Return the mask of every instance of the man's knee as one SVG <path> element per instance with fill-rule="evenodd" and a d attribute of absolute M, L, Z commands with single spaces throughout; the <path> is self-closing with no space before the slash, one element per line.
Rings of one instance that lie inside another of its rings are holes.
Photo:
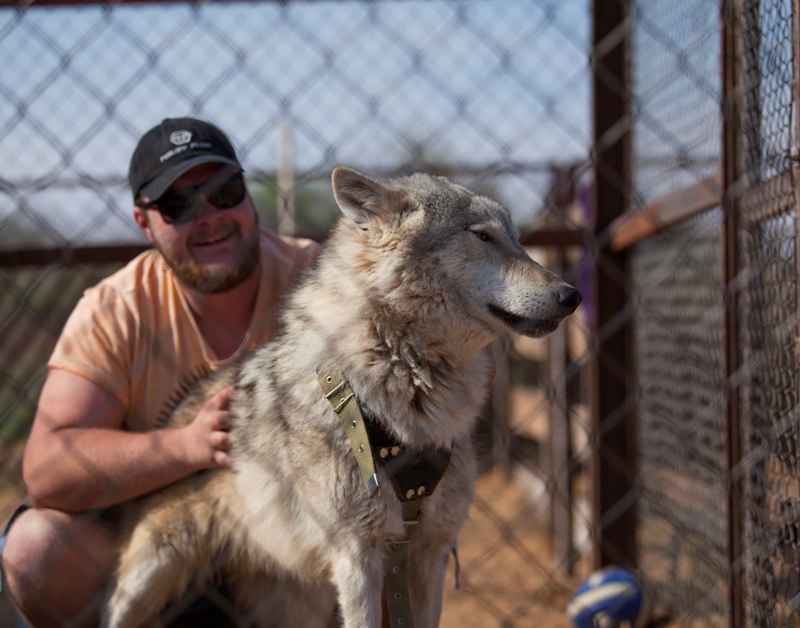
<path fill-rule="evenodd" d="M 41 558 L 48 555 L 58 536 L 49 516 L 44 515 L 45 511 L 40 511 L 29 509 L 19 515 L 14 521 L 8 533 L 2 556 L 3 570 L 11 585 L 21 580 L 31 580 L 40 568 Z M 58 522 L 58 517 L 53 517 L 53 523 Z"/>
<path fill-rule="evenodd" d="M 85 558 L 88 567 L 95 566 L 100 569 L 109 559 L 103 555 L 112 550 L 113 542 L 112 536 L 103 524 L 90 514 L 78 514 L 46 509 L 29 509 L 18 516 L 9 530 L 3 553 L 3 564 L 9 571 L 32 576 L 41 571 L 47 573 L 64 561 L 70 563 L 75 559 Z"/>
<path fill-rule="evenodd" d="M 91 514 L 76 514 L 44 509 L 30 509 L 19 515 L 9 530 L 2 557 L 3 569 L 11 596 L 22 612 L 29 616 L 47 608 L 52 610 L 47 614 L 69 618 L 94 601 L 102 589 L 112 565 L 114 542 L 112 535 L 103 523 Z"/>

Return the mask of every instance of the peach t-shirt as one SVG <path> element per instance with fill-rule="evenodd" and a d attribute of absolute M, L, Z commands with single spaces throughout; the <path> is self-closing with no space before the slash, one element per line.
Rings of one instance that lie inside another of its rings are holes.
<path fill-rule="evenodd" d="M 125 427 L 134 431 L 144 431 L 159 426 L 192 382 L 238 357 L 245 351 L 273 338 L 279 329 L 278 304 L 282 293 L 316 257 L 319 246 L 312 241 L 278 236 L 266 231 L 261 232 L 261 280 L 252 319 L 244 341 L 234 355 L 224 360 L 218 360 L 203 338 L 172 272 L 157 252 L 150 250 L 140 255 L 119 271 L 86 291 L 69 318 L 48 363 L 48 367 L 63 369 L 87 378 L 114 394 L 126 409 Z"/>

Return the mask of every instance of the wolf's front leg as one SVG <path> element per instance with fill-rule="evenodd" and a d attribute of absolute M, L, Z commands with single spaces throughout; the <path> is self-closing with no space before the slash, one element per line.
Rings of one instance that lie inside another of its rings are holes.
<path fill-rule="evenodd" d="M 381 628 L 381 594 L 383 586 L 383 554 L 374 547 L 356 547 L 354 543 L 342 548 L 332 564 L 332 579 L 338 590 L 338 599 L 344 628 Z"/>
<path fill-rule="evenodd" d="M 102 623 L 105 628 L 131 628 L 147 624 L 155 619 L 168 603 L 175 599 L 185 591 L 195 576 L 197 568 L 195 557 L 185 556 L 181 550 L 180 543 L 172 542 L 164 536 L 164 530 L 154 532 L 149 526 L 140 524 L 135 530 L 129 544 L 121 555 L 117 578 Z"/>
<path fill-rule="evenodd" d="M 410 551 L 409 564 L 408 583 L 414 617 L 414 628 L 435 628 L 439 626 L 442 607 L 443 592 L 447 561 L 449 550 L 435 550 L 429 546 L 422 546 L 421 551 Z"/>

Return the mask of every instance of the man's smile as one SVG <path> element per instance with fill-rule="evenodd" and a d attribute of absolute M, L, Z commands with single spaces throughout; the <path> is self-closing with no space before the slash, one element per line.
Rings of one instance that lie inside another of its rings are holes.
<path fill-rule="evenodd" d="M 227 233 L 209 236 L 202 239 L 194 242 L 193 245 L 203 247 L 215 244 L 223 241 L 229 238 L 235 231 L 235 229 Z"/>

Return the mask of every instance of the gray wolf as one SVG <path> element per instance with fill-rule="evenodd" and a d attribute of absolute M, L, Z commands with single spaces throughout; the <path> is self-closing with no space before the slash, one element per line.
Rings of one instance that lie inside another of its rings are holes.
<path fill-rule="evenodd" d="M 446 560 L 468 511 L 476 478 L 476 460 L 470 434 L 487 392 L 492 363 L 483 348 L 501 333 L 514 332 L 536 337 L 552 332 L 580 304 L 580 293 L 532 260 L 519 244 L 507 209 L 444 178 L 420 174 L 381 183 L 341 166 L 332 175 L 334 195 L 343 214 L 314 267 L 286 301 L 281 335 L 243 360 L 202 380 L 175 410 L 170 425 L 182 425 L 196 416 L 203 403 L 222 388 L 232 386 L 232 468 L 199 473 L 137 501 L 129 531 L 121 547 L 118 570 L 104 623 L 115 628 L 145 624 L 193 582 L 221 574 L 245 617 L 260 626 L 325 626 L 337 602 L 345 628 L 379 628 L 386 542 L 406 536 L 400 504 L 383 465 L 376 468 L 381 489 L 369 499 L 345 429 L 322 393 L 314 371 L 337 367 L 358 401 L 403 447 L 449 451 L 449 465 L 434 493 L 426 498 L 408 550 L 408 582 L 414 628 L 430 628 L 439 624 Z"/>

